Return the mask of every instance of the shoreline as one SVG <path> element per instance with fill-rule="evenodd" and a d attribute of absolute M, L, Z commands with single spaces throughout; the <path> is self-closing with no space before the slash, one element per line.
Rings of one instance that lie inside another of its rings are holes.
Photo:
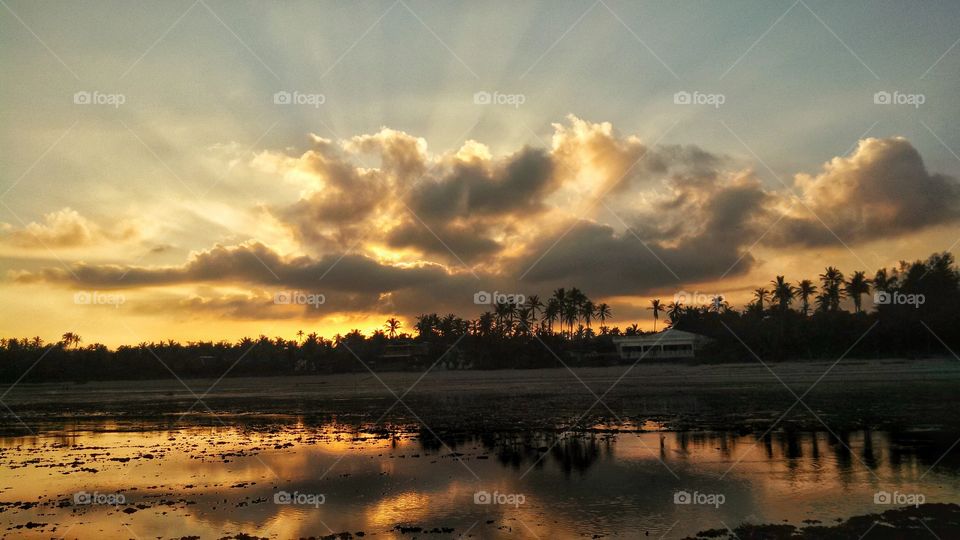
<path fill-rule="evenodd" d="M 116 381 L 80 384 L 46 383 L 14 386 L 4 401 L 17 417 L 28 424 L 49 421 L 178 419 L 191 423 L 229 419 L 267 420 L 277 415 L 300 418 L 309 423 L 340 422 L 353 425 L 417 425 L 422 422 L 438 431 L 457 432 L 576 429 L 623 424 L 641 426 L 658 423 L 663 431 L 711 430 L 761 432 L 772 426 L 789 430 L 822 429 L 825 422 L 833 430 L 929 428 L 960 431 L 960 419 L 953 413 L 960 404 L 956 389 L 960 383 L 960 365 L 948 359 L 909 360 L 901 359 L 871 360 L 845 359 L 839 362 L 787 362 L 763 365 L 755 363 L 697 365 L 653 364 L 565 369 L 403 372 L 274 377 L 265 379 L 257 377 L 150 381 L 135 385 Z M 18 421 L 7 412 L 8 423 L 17 429 Z"/>

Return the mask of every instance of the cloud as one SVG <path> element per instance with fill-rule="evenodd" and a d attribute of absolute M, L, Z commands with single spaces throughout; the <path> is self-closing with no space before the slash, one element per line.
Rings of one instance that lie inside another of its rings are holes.
<path fill-rule="evenodd" d="M 361 255 L 328 255 L 318 260 L 307 256 L 283 257 L 258 241 L 234 246 L 216 246 L 208 250 L 193 253 L 184 265 L 155 267 L 140 266 L 75 264 L 70 269 L 50 268 L 37 272 L 21 272 L 15 277 L 18 281 L 26 283 L 42 281 L 70 283 L 80 287 L 112 289 L 197 283 L 238 283 L 312 289 L 322 286 L 346 292 L 375 294 L 428 283 L 441 279 L 445 273 L 441 266 L 432 264 L 406 267 L 385 265 Z"/>
<path fill-rule="evenodd" d="M 751 251 L 758 243 L 770 250 L 832 244 L 837 240 L 818 218 L 791 204 L 792 193 L 764 185 L 746 164 L 692 145 L 650 145 L 636 137 L 617 134 L 610 123 L 593 123 L 574 117 L 557 126 L 549 148 L 523 147 L 508 155 L 493 156 L 484 144 L 470 140 L 454 152 L 431 155 L 424 140 L 390 128 L 338 142 L 314 136 L 310 150 L 293 157 L 278 153 L 259 153 L 254 161 L 265 171 L 296 182 L 304 188 L 296 201 L 268 208 L 272 217 L 293 234 L 288 256 L 256 239 L 196 250 L 181 264 L 171 266 L 84 264 L 11 273 L 16 281 L 55 283 L 92 289 L 240 285 L 251 293 L 203 293 L 181 297 L 180 309 L 216 312 L 228 317 L 249 318 L 265 306 L 268 291 L 288 289 L 322 292 L 332 301 L 326 309 L 389 312 L 409 316 L 424 311 L 477 312 L 471 298 L 478 289 L 542 294 L 556 287 L 575 286 L 596 297 L 624 297 L 744 274 L 757 264 Z M 851 156 L 832 159 L 815 175 L 796 175 L 795 184 L 804 202 L 848 244 L 905 235 L 958 219 L 958 183 L 951 177 L 928 173 L 918 152 L 904 139 L 865 139 Z M 71 211 L 63 211 L 34 226 L 35 233 L 82 243 L 105 233 Z M 291 312 L 269 312 L 264 318 L 289 316 Z"/>
<path fill-rule="evenodd" d="M 861 140 L 854 154 L 848 157 L 837 157 L 824 164 L 822 172 L 814 176 L 799 173 L 794 179 L 805 205 L 814 215 L 798 204 L 770 236 L 771 243 L 813 246 L 837 243 L 837 236 L 846 243 L 855 243 L 916 232 L 929 227 L 955 222 L 960 215 L 960 186 L 954 178 L 928 172 L 918 151 L 905 138 L 869 139 Z"/>
<path fill-rule="evenodd" d="M 85 247 L 100 243 L 128 240 L 138 235 L 137 230 L 132 224 L 124 222 L 117 224 L 114 230 L 106 229 L 87 219 L 71 208 L 67 207 L 58 211 L 45 214 L 42 223 L 32 222 L 22 227 L 17 227 L 4 223 L 0 224 L 0 242 L 11 246 L 28 249 L 67 248 Z"/>
<path fill-rule="evenodd" d="M 524 277 L 524 282 L 535 286 L 551 288 L 573 283 L 601 295 L 643 294 L 660 288 L 742 274 L 750 269 L 755 260 L 746 250 L 759 235 L 767 214 L 766 205 L 770 197 L 751 176 L 733 178 L 728 182 L 710 187 L 706 193 L 691 194 L 688 187 L 674 184 L 672 195 L 663 198 L 664 206 L 672 208 L 670 219 L 658 224 L 663 212 L 655 210 L 637 213 L 633 219 L 635 225 L 618 232 L 612 226 L 585 220 L 579 220 L 541 238 L 513 267 Z"/>

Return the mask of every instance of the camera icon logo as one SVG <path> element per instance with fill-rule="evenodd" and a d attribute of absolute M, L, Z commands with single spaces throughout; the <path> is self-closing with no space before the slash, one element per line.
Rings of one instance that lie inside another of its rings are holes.
<path fill-rule="evenodd" d="M 288 105 L 292 103 L 292 93 L 282 90 L 277 92 L 273 96 L 273 100 L 274 104 L 283 105 Z"/>
<path fill-rule="evenodd" d="M 491 304 L 492 299 L 492 295 L 488 292 L 484 291 L 479 291 L 473 295 L 474 304 L 479 305 L 487 305 Z"/>
<path fill-rule="evenodd" d="M 874 94 L 873 98 L 874 104 L 881 105 L 887 105 L 892 103 L 892 97 L 890 93 L 886 91 L 879 91 Z"/>
<path fill-rule="evenodd" d="M 292 300 L 292 293 L 288 291 L 277 292 L 274 296 L 274 304 L 283 305 L 287 305 L 291 304 Z"/>
<path fill-rule="evenodd" d="M 274 504 L 290 504 L 292 501 L 292 497 L 290 493 L 285 491 L 279 491 L 274 494 Z"/>
<path fill-rule="evenodd" d="M 490 93 L 485 91 L 477 91 L 473 96 L 474 104 L 479 105 L 488 105 L 492 103 L 492 97 Z"/>
<path fill-rule="evenodd" d="M 92 503 L 92 498 L 91 494 L 85 491 L 75 492 L 73 498 L 74 504 L 79 505 L 88 505 Z"/>
<path fill-rule="evenodd" d="M 74 294 L 74 303 L 80 305 L 88 305 L 92 303 L 92 294 L 87 291 L 81 291 Z"/>
<path fill-rule="evenodd" d="M 880 305 L 886 305 L 891 303 L 891 294 L 886 291 L 877 291 L 874 295 L 874 303 Z"/>
<path fill-rule="evenodd" d="M 678 491 L 674 493 L 674 504 L 678 504 L 687 505 L 692 503 L 692 496 L 689 492 L 685 491 Z"/>
<path fill-rule="evenodd" d="M 892 500 L 891 493 L 881 490 L 874 494 L 874 504 L 883 505 L 891 504 Z"/>
<path fill-rule="evenodd" d="M 91 93 L 87 91 L 77 91 L 73 96 L 73 103 L 80 105 L 86 105 L 91 103 Z"/>
<path fill-rule="evenodd" d="M 482 490 L 474 493 L 474 504 L 480 504 L 487 505 L 492 503 L 492 498 L 490 493 Z"/>
<path fill-rule="evenodd" d="M 688 105 L 692 103 L 692 97 L 690 93 L 686 91 L 679 91 L 674 94 L 673 98 L 674 104 L 681 105 Z"/>

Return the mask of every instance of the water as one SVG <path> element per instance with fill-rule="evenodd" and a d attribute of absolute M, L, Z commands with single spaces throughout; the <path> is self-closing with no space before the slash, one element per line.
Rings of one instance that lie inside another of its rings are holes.
<path fill-rule="evenodd" d="M 732 528 L 743 522 L 804 524 L 805 519 L 832 524 L 839 518 L 878 512 L 894 507 L 875 503 L 877 492 L 890 492 L 905 502 L 907 496 L 922 495 L 926 502 L 960 502 L 960 481 L 956 453 L 948 452 L 959 434 L 937 431 L 832 433 L 828 431 L 776 432 L 764 438 L 728 432 L 559 433 L 491 433 L 438 440 L 428 430 L 410 433 L 370 432 L 338 424 L 311 425 L 294 418 L 227 427 L 89 421 L 38 432 L 36 436 L 8 436 L 1 439 L 0 518 L 8 538 L 145 538 L 195 536 L 214 539 L 243 533 L 270 538 L 297 538 L 347 532 L 378 538 L 413 538 L 415 527 L 434 531 L 424 538 L 526 538 L 625 537 L 682 538 L 703 530 Z M 684 491 L 697 500 L 690 504 L 676 504 Z M 85 504 L 84 494 L 97 501 L 123 504 Z M 289 493 L 293 504 L 284 504 L 283 493 Z"/>

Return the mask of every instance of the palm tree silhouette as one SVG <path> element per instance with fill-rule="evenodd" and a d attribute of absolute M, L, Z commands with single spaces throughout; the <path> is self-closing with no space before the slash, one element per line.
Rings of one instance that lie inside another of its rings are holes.
<path fill-rule="evenodd" d="M 829 311 L 838 311 L 842 292 L 841 287 L 844 282 L 844 277 L 840 270 L 831 266 L 826 268 L 824 273 L 819 276 L 821 283 L 821 294 L 826 300 L 826 309 Z"/>
<path fill-rule="evenodd" d="M 304 334 L 303 330 L 299 330 L 296 335 L 297 335 L 298 339 L 298 345 L 300 341 L 301 343 L 303 338 Z"/>
<path fill-rule="evenodd" d="M 552 335 L 553 331 L 553 322 L 559 319 L 561 311 L 560 304 L 556 298 L 550 298 L 545 307 L 542 319 L 548 323 L 548 330 Z"/>
<path fill-rule="evenodd" d="M 78 347 L 82 340 L 80 336 L 73 332 L 67 332 L 62 335 L 62 343 L 68 347 L 72 345 L 76 348 Z"/>
<path fill-rule="evenodd" d="M 388 337 L 393 340 L 397 335 L 397 331 L 401 326 L 401 322 L 394 317 L 390 317 L 386 322 L 384 326 L 388 332 Z"/>
<path fill-rule="evenodd" d="M 497 325 L 501 333 L 505 335 L 510 332 L 512 328 L 514 308 L 513 304 L 503 301 L 505 302 L 497 302 L 494 307 L 494 311 L 496 315 Z"/>
<path fill-rule="evenodd" d="M 874 289 L 877 291 L 882 291 L 887 292 L 895 285 L 896 277 L 890 277 L 886 268 L 880 268 L 875 274 L 873 280 Z"/>
<path fill-rule="evenodd" d="M 538 295 L 530 295 L 527 299 L 525 304 L 526 308 L 530 310 L 531 320 L 533 321 L 537 321 L 537 311 L 543 308 L 543 304 Z"/>
<path fill-rule="evenodd" d="M 793 286 L 786 281 L 784 276 L 778 275 L 775 280 L 770 282 L 773 286 L 772 297 L 777 300 L 780 311 L 786 311 L 797 293 Z"/>
<path fill-rule="evenodd" d="M 568 297 L 566 290 L 563 288 L 558 288 L 554 290 L 552 300 L 556 303 L 557 319 L 560 324 L 560 334 L 563 335 L 563 329 L 564 319 L 566 312 L 566 308 Z"/>
<path fill-rule="evenodd" d="M 846 294 L 853 300 L 855 308 L 855 313 L 861 313 L 861 306 L 862 300 L 861 296 L 864 294 L 869 294 L 870 290 L 869 280 L 865 278 L 865 271 L 855 271 L 848 281 L 844 285 Z"/>
<path fill-rule="evenodd" d="M 754 290 L 754 296 L 758 310 L 762 313 L 764 309 L 764 301 L 768 299 L 770 294 L 768 290 L 763 287 L 760 287 Z"/>
<path fill-rule="evenodd" d="M 586 300 L 581 304 L 580 313 L 583 319 L 588 330 L 591 328 L 591 322 L 594 316 L 595 312 L 595 305 L 591 300 Z"/>
<path fill-rule="evenodd" d="M 817 289 L 813 282 L 808 279 L 805 279 L 797 283 L 796 293 L 800 296 L 802 307 L 802 315 L 807 316 L 809 309 L 809 298 L 815 293 Z"/>
<path fill-rule="evenodd" d="M 664 308 L 662 304 L 660 299 L 652 299 L 651 302 L 651 306 L 646 309 L 653 311 L 654 325 L 654 332 L 658 331 L 657 330 L 657 324 L 659 316 L 659 313 L 664 311 Z"/>
<path fill-rule="evenodd" d="M 601 329 L 601 333 L 606 333 L 606 328 L 605 323 L 606 319 L 612 316 L 612 312 L 608 304 L 604 303 L 601 303 L 596 306 L 595 317 L 600 321 Z"/>
<path fill-rule="evenodd" d="M 671 323 L 671 326 L 676 324 L 679 320 L 683 313 L 683 309 L 682 302 L 674 301 L 667 305 L 666 310 Z"/>
<path fill-rule="evenodd" d="M 568 302 L 564 307 L 563 315 L 562 315 L 568 326 L 568 338 L 573 338 L 573 325 L 578 320 L 579 310 L 576 304 L 572 302 Z"/>

